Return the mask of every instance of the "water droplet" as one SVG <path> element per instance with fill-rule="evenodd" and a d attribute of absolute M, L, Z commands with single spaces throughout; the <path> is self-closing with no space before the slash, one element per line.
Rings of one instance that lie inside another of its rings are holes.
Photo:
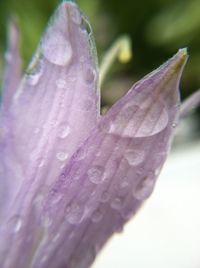
<path fill-rule="evenodd" d="M 101 196 L 101 202 L 104 203 L 108 202 L 108 201 L 110 197 L 109 192 L 105 191 L 104 191 Z"/>
<path fill-rule="evenodd" d="M 77 5 L 71 4 L 69 10 L 69 12 L 71 19 L 75 24 L 80 25 L 82 20 L 82 19 L 79 9 L 75 6 Z"/>
<path fill-rule="evenodd" d="M 174 128 L 178 127 L 177 126 L 177 123 L 173 123 L 172 126 Z"/>
<path fill-rule="evenodd" d="M 103 182 L 105 177 L 104 176 L 104 168 L 101 166 L 95 166 L 91 168 L 90 168 L 87 173 L 90 181 L 95 184 L 99 184 Z"/>
<path fill-rule="evenodd" d="M 61 127 L 60 125 L 58 137 L 63 139 L 67 137 L 70 133 L 71 132 L 71 128 L 67 125 L 62 125 Z"/>
<path fill-rule="evenodd" d="M 56 80 L 56 86 L 60 89 L 66 89 L 67 85 L 67 82 L 63 79 L 60 79 Z"/>
<path fill-rule="evenodd" d="M 118 210 L 121 209 L 123 203 L 122 202 L 121 198 L 114 198 L 111 202 L 110 206 L 114 209 Z"/>
<path fill-rule="evenodd" d="M 19 215 L 15 215 L 17 216 L 13 216 L 9 221 L 8 224 L 8 228 L 10 228 L 12 233 L 17 233 L 21 230 L 22 226 L 22 219 Z"/>
<path fill-rule="evenodd" d="M 146 137 L 154 135 L 160 132 L 167 126 L 168 120 L 168 114 L 163 102 L 157 101 L 152 104 L 152 100 L 148 105 L 144 103 L 143 105 L 141 102 L 141 106 L 136 105 L 133 103 L 128 105 L 120 112 L 115 121 L 110 124 L 109 133 L 126 137 Z"/>
<path fill-rule="evenodd" d="M 92 222 L 98 223 L 96 222 L 98 222 L 102 219 L 103 215 L 102 211 L 98 209 L 92 214 L 91 218 Z"/>
<path fill-rule="evenodd" d="M 126 154 L 124 155 L 129 164 L 134 166 L 138 165 L 143 162 L 144 158 L 144 151 L 138 150 L 133 150 L 135 149 L 131 150 L 132 149 L 128 150 L 124 153 Z"/>
<path fill-rule="evenodd" d="M 129 184 L 127 180 L 123 180 L 119 185 L 120 189 L 123 189 L 128 187 L 129 185 Z"/>
<path fill-rule="evenodd" d="M 81 206 L 75 203 L 71 204 L 67 209 L 66 214 L 66 218 L 67 222 L 69 222 L 71 224 L 77 224 L 81 223 L 82 219 L 83 221 L 84 212 L 84 208 Z"/>
<path fill-rule="evenodd" d="M 90 67 L 87 67 L 83 69 L 83 72 L 85 73 L 83 73 L 85 81 L 86 81 L 86 83 L 90 84 L 94 81 L 96 77 L 96 73 L 95 69 Z"/>
<path fill-rule="evenodd" d="M 44 38 L 41 46 L 42 48 L 43 53 L 46 59 L 52 63 L 58 65 L 63 66 L 67 65 L 70 61 L 72 57 L 72 48 L 70 44 L 62 33 L 58 31 L 57 32 L 53 29 L 49 29 Z"/>
<path fill-rule="evenodd" d="M 155 183 L 155 179 L 154 176 L 156 176 L 152 173 L 149 174 L 151 175 L 149 175 L 141 181 L 133 192 L 133 197 L 139 200 L 143 200 L 148 198 L 151 194 L 153 191 Z"/>
<path fill-rule="evenodd" d="M 60 152 L 56 154 L 56 158 L 61 161 L 65 161 L 68 157 L 68 154 L 64 152 Z"/>
<path fill-rule="evenodd" d="M 27 80 L 29 84 L 29 85 L 33 86 L 37 85 L 40 79 L 43 74 L 44 70 L 44 66 L 43 59 L 41 58 L 37 58 L 40 56 L 36 56 L 31 63 L 26 73 L 27 75 Z"/>

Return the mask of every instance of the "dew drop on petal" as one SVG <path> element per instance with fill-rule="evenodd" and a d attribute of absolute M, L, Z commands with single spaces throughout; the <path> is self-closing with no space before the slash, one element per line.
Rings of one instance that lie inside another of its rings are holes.
<path fill-rule="evenodd" d="M 144 151 L 138 150 L 133 150 L 135 149 L 131 150 L 132 149 L 126 151 L 124 156 L 128 162 L 130 164 L 128 165 L 134 166 L 138 165 L 143 162 L 144 158 Z"/>
<path fill-rule="evenodd" d="M 44 72 L 44 66 L 43 59 L 39 59 L 37 55 L 33 60 L 31 64 L 26 73 L 27 74 L 26 79 L 27 77 L 27 83 L 28 81 L 29 85 L 33 86 L 37 85 L 40 79 Z"/>
<path fill-rule="evenodd" d="M 77 224 L 81 223 L 82 219 L 83 221 L 84 213 L 84 207 L 82 207 L 82 206 L 75 203 L 73 203 L 67 208 L 66 215 L 66 219 L 68 223 L 73 224 Z"/>
<path fill-rule="evenodd" d="M 56 84 L 57 88 L 62 89 L 66 89 L 67 85 L 67 82 L 63 79 L 58 79 L 57 81 L 56 79 Z"/>
<path fill-rule="evenodd" d="M 65 161 L 68 157 L 68 154 L 65 152 L 59 152 L 56 154 L 56 158 L 61 161 Z"/>
<path fill-rule="evenodd" d="M 21 230 L 22 224 L 22 218 L 18 215 L 13 216 L 9 221 L 8 224 L 8 228 L 10 228 L 12 233 L 17 233 Z"/>
<path fill-rule="evenodd" d="M 71 131 L 71 128 L 67 125 L 63 125 L 59 127 L 59 130 L 58 137 L 63 139 L 67 137 L 67 135 L 68 137 Z"/>
<path fill-rule="evenodd" d="M 92 215 L 91 218 L 92 222 L 98 223 L 96 222 L 98 222 L 102 219 L 103 215 L 102 211 L 97 209 Z"/>
<path fill-rule="evenodd" d="M 113 199 L 110 204 L 111 208 L 118 210 L 121 209 L 123 203 L 122 202 L 121 198 L 116 197 L 116 198 Z"/>
<path fill-rule="evenodd" d="M 88 175 L 89 180 L 93 183 L 95 184 L 99 184 L 103 182 L 105 178 L 104 175 L 104 168 L 101 166 L 95 166 L 91 168 L 90 168 L 87 173 Z"/>
<path fill-rule="evenodd" d="M 63 66 L 67 65 L 70 61 L 72 57 L 72 53 L 73 55 L 71 44 L 67 41 L 65 37 L 62 33 L 58 31 L 58 32 L 49 30 L 45 36 L 41 46 L 42 46 L 42 50 L 45 57 L 48 61 L 56 65 Z"/>
<path fill-rule="evenodd" d="M 127 188 L 129 185 L 128 181 L 126 179 L 122 181 L 121 181 L 119 185 L 119 188 L 122 189 Z"/>
<path fill-rule="evenodd" d="M 155 182 L 154 174 L 152 173 L 150 173 L 147 177 L 142 180 L 142 182 L 141 182 L 137 185 L 136 189 L 134 189 L 133 193 L 133 197 L 139 200 L 143 200 L 148 198 L 151 194 L 152 193 L 154 188 Z"/>

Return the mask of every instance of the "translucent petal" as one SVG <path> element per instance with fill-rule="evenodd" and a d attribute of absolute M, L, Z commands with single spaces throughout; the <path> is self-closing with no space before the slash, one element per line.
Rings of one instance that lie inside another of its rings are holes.
<path fill-rule="evenodd" d="M 20 187 L 21 183 L 25 180 L 27 184 L 39 182 L 43 185 L 51 184 L 61 171 L 68 160 L 77 148 L 88 136 L 91 129 L 95 127 L 100 113 L 99 108 L 98 73 L 95 55 L 95 47 L 93 42 L 91 29 L 88 31 L 88 21 L 80 11 L 75 3 L 63 1 L 60 5 L 51 20 L 38 48 L 37 52 L 28 68 L 21 84 L 13 99 L 9 112 L 1 116 L 0 149 L 0 167 L 2 182 L 7 192 L 7 207 L 9 204 L 10 195 L 13 199 Z"/>
<path fill-rule="evenodd" d="M 24 184 L 22 188 L 14 210 L 23 220 L 25 228 L 22 232 L 20 237 L 26 237 L 30 229 L 36 230 L 34 238 L 39 236 L 37 241 L 32 238 L 30 245 L 24 238 L 20 246 L 15 246 L 19 238 L 7 237 L 6 241 L 10 246 L 9 255 L 4 254 L 4 259 L 8 259 L 6 268 L 11 268 L 14 262 L 16 267 L 25 268 L 25 263 L 32 261 L 30 267 L 39 268 L 60 268 L 67 267 L 86 268 L 92 263 L 96 255 L 111 235 L 122 230 L 123 226 L 136 212 L 153 191 L 157 177 L 165 161 L 170 148 L 175 125 L 179 111 L 179 94 L 178 89 L 180 77 L 186 58 L 186 52 L 181 50 L 168 62 L 133 86 L 129 92 L 104 116 L 78 151 L 74 154 L 61 173 L 58 180 L 41 192 L 41 184 L 37 182 L 30 185 Z M 16 266 L 21 252 L 26 253 L 26 262 Z M 15 218 L 12 228 L 8 228 L 7 232 L 18 229 L 21 222 Z M 30 224 L 36 201 L 40 204 L 36 210 L 33 222 Z M 125 117 L 123 113 L 128 106 L 129 111 Z M 33 250 L 37 243 L 37 250 Z M 111 131 L 111 128 L 118 131 Z M 120 119 L 123 114 L 123 120 Z M 144 130 L 148 127 L 148 131 Z"/>

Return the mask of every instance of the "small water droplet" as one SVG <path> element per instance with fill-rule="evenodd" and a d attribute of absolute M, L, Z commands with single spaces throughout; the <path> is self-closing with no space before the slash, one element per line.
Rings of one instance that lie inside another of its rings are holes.
<path fill-rule="evenodd" d="M 104 203 L 108 202 L 108 201 L 110 197 L 109 192 L 105 191 L 104 191 L 101 196 L 101 202 Z"/>
<path fill-rule="evenodd" d="M 29 84 L 29 85 L 33 86 L 37 85 L 40 79 L 43 74 L 44 70 L 44 66 L 43 59 L 41 58 L 37 58 L 40 56 L 36 56 L 31 63 L 26 73 L 27 75 L 27 80 Z"/>
<path fill-rule="evenodd" d="M 72 57 L 72 48 L 70 44 L 62 33 L 58 31 L 57 32 L 53 29 L 49 29 L 44 38 L 41 45 L 43 53 L 46 59 L 50 62 L 56 65 L 63 66 L 67 65 L 70 61 Z"/>
<path fill-rule="evenodd" d="M 102 211 L 98 209 L 92 214 L 91 218 L 92 222 L 98 223 L 96 222 L 98 222 L 102 219 L 103 215 Z"/>
<path fill-rule="evenodd" d="M 144 151 L 131 149 L 129 151 L 128 149 L 125 153 L 125 155 L 124 155 L 129 164 L 134 166 L 138 165 L 143 162 L 144 158 Z"/>
<path fill-rule="evenodd" d="M 79 9 L 75 6 L 77 5 L 71 4 L 70 7 L 69 12 L 71 19 L 75 24 L 80 25 L 81 23 L 82 19 Z"/>
<path fill-rule="evenodd" d="M 60 125 L 58 137 L 63 139 L 67 137 L 67 135 L 68 137 L 71 131 L 71 128 L 67 125 L 62 125 L 61 127 Z"/>
<path fill-rule="evenodd" d="M 82 207 L 82 206 L 75 203 L 71 204 L 67 209 L 66 214 L 66 218 L 67 222 L 69 222 L 71 224 L 77 224 L 81 223 L 82 219 L 83 221 L 84 211 L 84 207 Z"/>
<path fill-rule="evenodd" d="M 56 80 L 56 86 L 60 89 L 66 89 L 67 85 L 67 82 L 63 79 L 60 79 Z"/>
<path fill-rule="evenodd" d="M 15 215 L 17 216 L 14 216 L 10 219 L 8 223 L 8 227 L 10 228 L 12 233 L 17 233 L 21 230 L 22 226 L 22 219 L 19 215 Z"/>
<path fill-rule="evenodd" d="M 117 198 L 119 197 L 115 198 L 111 201 L 111 202 L 110 206 L 114 209 L 118 210 L 121 209 L 123 203 L 122 202 L 121 198 Z"/>
<path fill-rule="evenodd" d="M 154 173 L 150 173 L 148 176 L 141 181 L 133 192 L 133 197 L 139 200 L 143 200 L 148 198 L 151 194 L 153 191 L 155 183 Z"/>
<path fill-rule="evenodd" d="M 178 127 L 177 126 L 177 123 L 173 123 L 172 126 L 174 128 Z"/>
<path fill-rule="evenodd" d="M 60 152 L 56 154 L 56 158 L 61 161 L 65 161 L 68 157 L 68 154 L 65 152 Z"/>
<path fill-rule="evenodd" d="M 119 185 L 120 189 L 123 189 L 128 187 L 129 185 L 129 184 L 127 180 L 123 180 Z"/>
<path fill-rule="evenodd" d="M 99 184 L 103 182 L 105 177 L 104 176 L 104 168 L 101 166 L 95 166 L 91 168 L 90 168 L 87 173 L 90 181 L 95 184 Z"/>

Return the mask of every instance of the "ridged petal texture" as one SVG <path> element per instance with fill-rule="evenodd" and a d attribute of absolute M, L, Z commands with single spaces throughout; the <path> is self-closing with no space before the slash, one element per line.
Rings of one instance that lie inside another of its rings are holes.
<path fill-rule="evenodd" d="M 60 5 L 46 31 L 36 54 L 15 96 L 7 113 L 2 113 L 0 150 L 0 180 L 4 193 L 1 204 L 0 253 L 1 268 L 86 268 L 90 266 L 96 255 L 111 235 L 122 230 L 123 226 L 137 211 L 153 191 L 156 180 L 168 154 L 179 113 L 179 81 L 186 58 L 186 50 L 181 50 L 166 63 L 133 86 L 126 95 L 111 108 L 105 116 L 99 117 L 98 74 L 95 59 L 95 52 L 88 22 L 73 2 L 65 1 Z"/>
<path fill-rule="evenodd" d="M 37 181 L 47 185 L 53 182 L 76 149 L 88 136 L 91 129 L 95 127 L 99 116 L 99 106 L 98 75 L 95 48 L 92 37 L 92 33 L 86 18 L 74 3 L 68 2 L 63 2 L 56 11 L 41 41 L 36 54 L 31 63 L 22 81 L 11 102 L 9 111 L 2 113 L 1 119 L 0 162 L 0 169 L 7 205 L 4 209 L 8 210 L 8 207 L 17 193 L 21 185 L 25 180 L 28 185 Z M 9 87 L 9 92 L 14 90 L 14 82 L 11 83 L 12 77 L 12 69 L 10 72 L 9 83 L 5 83 Z"/>

